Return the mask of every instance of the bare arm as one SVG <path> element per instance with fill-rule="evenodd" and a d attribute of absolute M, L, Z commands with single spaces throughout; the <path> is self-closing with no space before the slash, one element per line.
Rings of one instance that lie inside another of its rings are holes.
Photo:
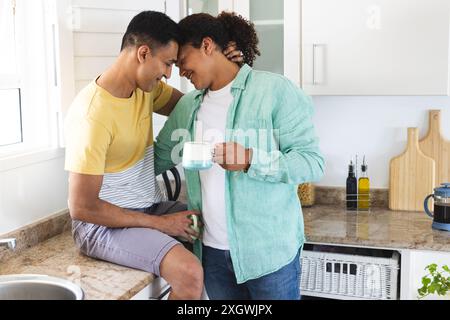
<path fill-rule="evenodd" d="M 196 237 L 200 236 L 190 228 L 192 222 L 188 215 L 200 213 L 191 211 L 186 211 L 160 216 L 156 216 L 121 208 L 99 199 L 99 194 L 104 176 L 87 175 L 70 172 L 69 181 L 69 208 L 71 216 L 73 219 L 113 228 L 140 227 L 155 229 L 172 236 L 180 236 L 191 241 L 190 234 Z"/>
<path fill-rule="evenodd" d="M 172 94 L 169 100 L 164 107 L 155 112 L 162 115 L 167 116 L 169 116 L 171 112 L 172 112 L 179 100 L 183 95 L 183 93 L 178 90 L 174 88 L 173 89 Z"/>

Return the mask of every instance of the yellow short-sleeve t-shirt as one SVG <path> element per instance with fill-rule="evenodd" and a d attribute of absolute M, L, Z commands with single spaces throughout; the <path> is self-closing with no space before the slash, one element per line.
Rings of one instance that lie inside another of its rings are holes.
<path fill-rule="evenodd" d="M 133 208 L 143 208 L 161 200 L 161 195 L 154 176 L 152 112 L 160 109 L 169 101 L 173 88 L 160 81 L 156 87 L 149 93 L 136 89 L 130 98 L 125 99 L 114 97 L 107 91 L 99 86 L 93 81 L 82 90 L 77 96 L 69 109 L 65 122 L 65 132 L 66 148 L 65 169 L 72 172 L 93 175 L 104 175 L 100 198 L 122 207 Z"/>

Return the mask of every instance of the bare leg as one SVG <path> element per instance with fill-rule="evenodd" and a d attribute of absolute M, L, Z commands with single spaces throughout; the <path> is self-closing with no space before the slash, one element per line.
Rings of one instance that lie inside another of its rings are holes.
<path fill-rule="evenodd" d="M 197 300 L 201 298 L 203 287 L 203 269 L 197 257 L 181 245 L 176 245 L 166 254 L 161 263 L 160 268 L 160 274 L 170 285 L 172 289 L 168 299 L 172 300 Z"/>

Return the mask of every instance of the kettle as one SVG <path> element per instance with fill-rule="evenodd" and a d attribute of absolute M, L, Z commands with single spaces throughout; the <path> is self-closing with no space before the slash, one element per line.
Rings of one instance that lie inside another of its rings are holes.
<path fill-rule="evenodd" d="M 427 196 L 424 201 L 424 207 L 425 211 L 429 216 L 433 218 L 432 228 L 441 230 L 450 231 L 450 183 L 444 183 L 438 188 L 434 188 L 434 193 Z M 428 205 L 428 201 L 432 196 L 434 200 L 434 212 L 430 212 Z"/>

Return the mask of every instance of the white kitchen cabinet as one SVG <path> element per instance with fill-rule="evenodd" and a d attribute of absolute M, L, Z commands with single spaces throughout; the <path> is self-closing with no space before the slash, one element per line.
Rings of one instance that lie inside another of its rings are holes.
<path fill-rule="evenodd" d="M 254 68 L 283 74 L 303 88 L 308 94 L 315 95 L 449 95 L 449 51 L 450 1 L 446 0 L 253 0 L 185 0 L 185 14 L 207 12 L 214 15 L 223 10 L 235 11 L 254 22 L 260 41 L 259 46 L 261 54 L 255 61 Z"/>
<path fill-rule="evenodd" d="M 170 287 L 168 283 L 162 278 L 161 277 L 157 277 L 147 286 L 134 296 L 130 299 L 133 300 L 166 300 L 169 294 L 169 291 L 167 291 Z"/>
<path fill-rule="evenodd" d="M 255 25 L 259 40 L 259 48 L 261 52 L 261 56 L 257 57 L 254 65 L 255 69 L 268 71 L 283 74 L 297 84 L 300 85 L 300 61 L 301 54 L 300 50 L 301 12 L 301 1 L 297 0 L 234 0 L 234 10 L 252 21 Z"/>
<path fill-rule="evenodd" d="M 224 10 L 229 11 L 233 11 L 252 21 L 255 25 L 259 40 L 259 48 L 262 55 L 257 57 L 254 66 L 255 69 L 268 71 L 283 74 L 300 86 L 300 25 L 301 11 L 300 9 L 301 1 L 297 0 L 209 0 L 205 1 L 199 0 L 185 0 L 185 15 L 202 12 L 206 12 L 215 15 Z"/>
<path fill-rule="evenodd" d="M 168 300 L 170 292 L 170 286 L 162 277 L 157 277 L 148 285 L 137 294 L 130 299 L 132 300 Z M 205 289 L 204 289 L 200 300 L 209 300 L 208 296 Z"/>
<path fill-rule="evenodd" d="M 311 95 L 448 95 L 449 89 L 449 23 L 450 1 L 446 0 L 302 0 L 302 88 Z"/>
<path fill-rule="evenodd" d="M 425 267 L 433 263 L 437 264 L 439 269 L 444 265 L 450 266 L 450 253 L 448 252 L 429 251 L 417 250 L 403 250 L 402 253 L 401 278 L 401 300 L 413 300 L 418 299 L 418 290 L 422 285 L 421 281 L 423 276 L 427 275 Z M 429 299 L 449 299 L 450 297 L 444 297 L 434 296 Z"/>

